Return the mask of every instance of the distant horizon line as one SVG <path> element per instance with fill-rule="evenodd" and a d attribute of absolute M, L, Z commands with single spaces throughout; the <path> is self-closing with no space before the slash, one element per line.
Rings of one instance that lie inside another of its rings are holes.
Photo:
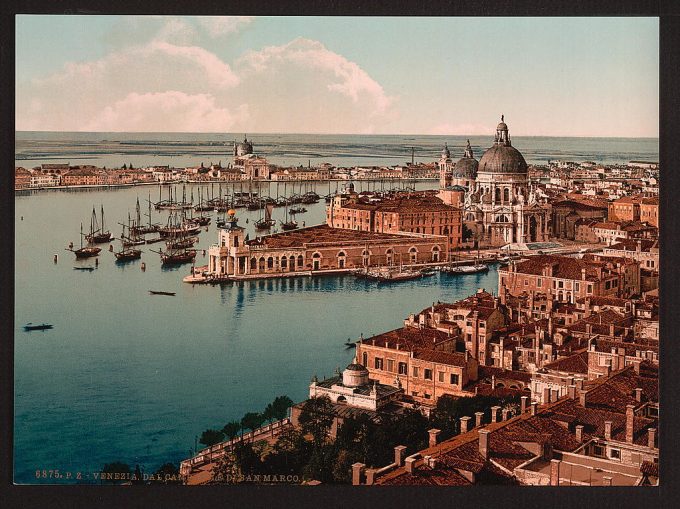
<path fill-rule="evenodd" d="M 256 136 L 263 135 L 304 135 L 327 136 L 416 136 L 439 137 L 453 136 L 458 137 L 478 137 L 487 136 L 486 134 L 438 134 L 416 133 L 328 133 L 302 132 L 262 132 L 252 131 L 251 134 Z M 65 131 L 43 130 L 15 130 L 15 133 L 50 133 L 73 134 L 167 134 L 190 134 L 223 135 L 242 134 L 250 137 L 249 132 L 207 132 L 185 131 Z M 589 135 L 514 135 L 510 138 L 589 138 L 612 139 L 643 139 L 658 140 L 660 136 L 633 136 Z M 490 138 L 494 135 L 489 134 Z"/>

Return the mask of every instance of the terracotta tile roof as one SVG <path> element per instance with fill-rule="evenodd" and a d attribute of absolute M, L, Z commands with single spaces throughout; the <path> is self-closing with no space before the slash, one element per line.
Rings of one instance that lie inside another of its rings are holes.
<path fill-rule="evenodd" d="M 588 353 L 586 349 L 569 356 L 544 365 L 544 368 L 548 370 L 563 372 L 573 374 L 588 374 Z"/>
<path fill-rule="evenodd" d="M 659 241 L 652 239 L 621 239 L 616 243 L 609 246 L 604 250 L 619 250 L 636 252 L 639 245 L 641 252 L 650 252 L 650 250 L 654 248 L 659 249 Z"/>
<path fill-rule="evenodd" d="M 659 464 L 655 462 L 647 461 L 643 461 L 640 467 L 640 472 L 643 474 L 648 476 L 659 477 Z"/>
<path fill-rule="evenodd" d="M 449 341 L 453 341 L 456 339 L 444 332 L 429 328 L 405 327 L 386 332 L 363 340 L 363 344 L 385 347 L 396 349 L 398 344 L 399 350 L 412 351 L 419 349 L 431 349 L 436 345 Z"/>
<path fill-rule="evenodd" d="M 586 269 L 586 277 L 593 280 L 597 274 L 596 267 L 601 267 L 605 264 L 589 262 L 580 259 L 563 256 L 549 255 L 538 255 L 516 265 L 515 272 L 523 274 L 542 275 L 544 267 L 553 266 L 553 277 L 564 279 L 582 280 L 582 270 Z"/>

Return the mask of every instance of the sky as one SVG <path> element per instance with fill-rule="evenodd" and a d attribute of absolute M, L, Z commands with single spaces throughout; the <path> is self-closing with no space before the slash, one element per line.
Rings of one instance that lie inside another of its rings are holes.
<path fill-rule="evenodd" d="M 657 18 L 590 18 L 224 17 L 18 15 L 16 19 L 16 131 L 189 132 L 492 135 L 502 113 L 512 136 L 658 137 L 659 104 L 659 26 Z"/>

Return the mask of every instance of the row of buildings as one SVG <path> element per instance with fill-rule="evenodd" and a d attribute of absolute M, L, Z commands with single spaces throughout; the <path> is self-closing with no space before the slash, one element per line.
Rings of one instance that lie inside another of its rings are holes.
<path fill-rule="evenodd" d="M 658 483 L 658 368 L 659 362 L 658 297 L 640 291 L 626 276 L 633 268 L 620 257 L 587 258 L 537 257 L 500 271 L 498 296 L 480 289 L 476 294 L 455 303 L 436 303 L 405 319 L 403 327 L 357 341 L 355 361 L 341 374 L 322 380 L 312 379 L 308 397 L 329 397 L 335 416 L 330 438 L 348 417 L 363 413 L 376 420 L 382 414 L 398 415 L 405 408 L 418 408 L 429 416 L 441 397 L 470 397 L 478 395 L 519 396 L 520 407 L 494 407 L 460 419 L 447 434 L 451 439 L 439 441 L 442 430 L 430 429 L 428 448 L 414 452 L 396 446 L 394 463 L 388 465 L 353 464 L 353 484 L 384 485 L 460 485 L 489 484 L 562 485 L 641 485 Z M 293 407 L 291 419 L 295 425 L 305 403 Z M 580 288 L 565 301 L 565 291 Z M 516 279 L 509 285 L 508 279 L 513 273 Z"/>

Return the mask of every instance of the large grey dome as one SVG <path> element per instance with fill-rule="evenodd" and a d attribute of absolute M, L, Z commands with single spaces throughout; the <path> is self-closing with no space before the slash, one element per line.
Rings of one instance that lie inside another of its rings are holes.
<path fill-rule="evenodd" d="M 479 163 L 476 159 L 463 157 L 456 163 L 452 171 L 452 178 L 476 179 Z"/>
<path fill-rule="evenodd" d="M 527 173 L 528 168 L 525 159 L 519 151 L 510 145 L 494 145 L 485 152 L 479 162 L 478 171 L 486 173 Z"/>
<path fill-rule="evenodd" d="M 507 125 L 503 120 L 503 115 L 500 122 L 497 127 L 497 132 L 494 141 L 494 145 L 487 150 L 480 159 L 479 164 L 478 171 L 485 173 L 505 174 L 522 173 L 526 174 L 528 170 L 527 164 L 521 153 L 511 145 Z"/>

